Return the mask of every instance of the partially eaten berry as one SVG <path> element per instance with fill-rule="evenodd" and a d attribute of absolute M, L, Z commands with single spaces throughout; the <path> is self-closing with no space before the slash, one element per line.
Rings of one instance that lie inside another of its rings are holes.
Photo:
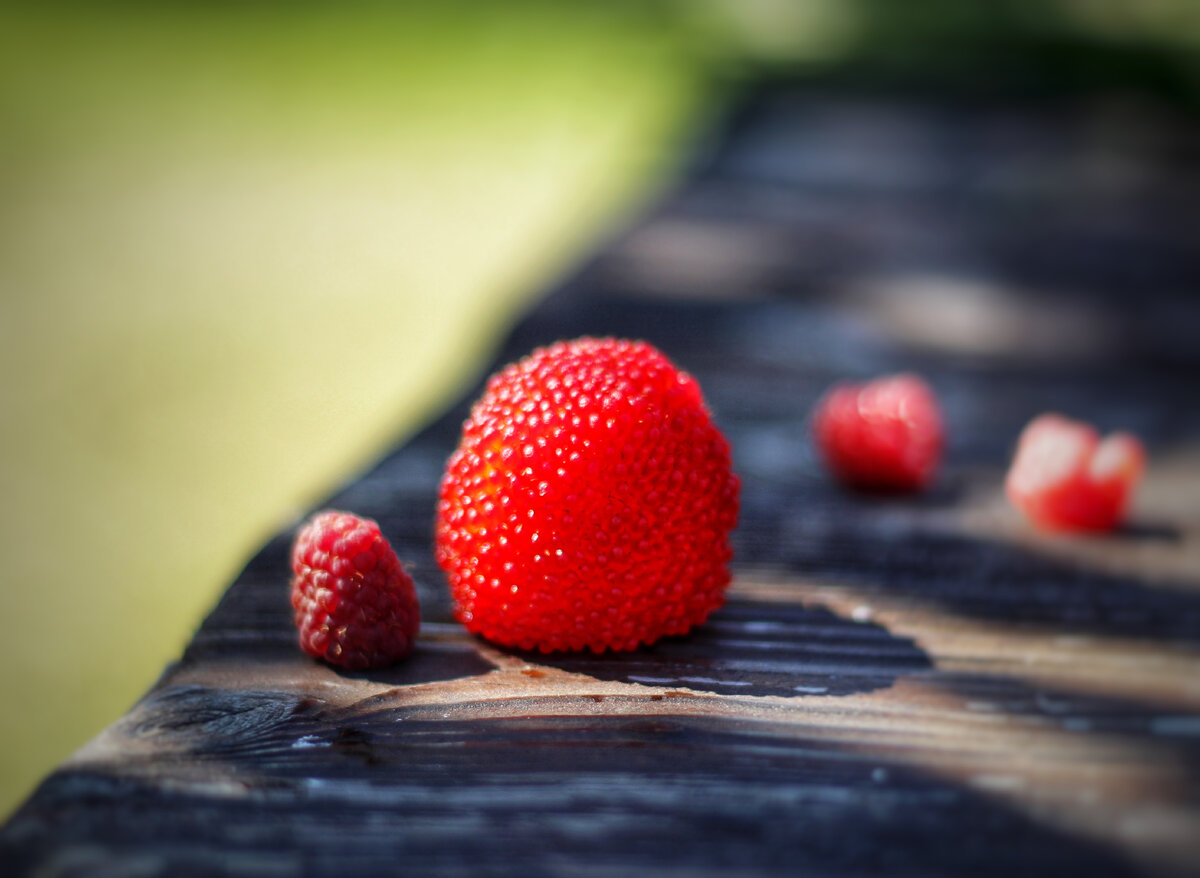
<path fill-rule="evenodd" d="M 813 421 L 816 444 L 826 464 L 837 479 L 849 487 L 871 490 L 904 492 L 921 490 L 931 482 L 937 470 L 944 442 L 943 423 L 937 399 L 929 385 L 916 375 L 902 374 L 877 379 L 865 384 L 842 383 L 829 391 L 817 405 Z"/>
<path fill-rule="evenodd" d="M 633 649 L 669 634 L 683 634 L 721 605 L 729 581 L 730 533 L 737 520 L 739 482 L 731 470 L 730 447 L 707 412 L 698 384 L 648 343 L 586 338 L 542 348 L 492 377 L 465 424 L 460 445 L 449 459 L 441 486 L 436 529 L 437 561 L 447 574 L 457 616 L 468 629 L 502 645 L 546 651 Z"/>
<path fill-rule="evenodd" d="M 293 545 L 291 599 L 302 649 L 310 655 L 346 669 L 379 668 L 406 657 L 413 650 L 419 627 L 419 607 L 414 585 L 375 522 L 346 512 L 326 511 L 315 515 L 299 532 Z"/>
<path fill-rule="evenodd" d="M 1020 435 L 1015 456 L 1006 480 L 1006 492 L 1012 503 L 1041 528 L 1062 531 L 1111 531 L 1123 522 L 1129 500 L 1144 470 L 1145 454 L 1142 444 L 1132 434 L 1117 432 L 1102 438 L 1090 425 L 1055 414 L 1043 414 L 1029 423 Z"/>

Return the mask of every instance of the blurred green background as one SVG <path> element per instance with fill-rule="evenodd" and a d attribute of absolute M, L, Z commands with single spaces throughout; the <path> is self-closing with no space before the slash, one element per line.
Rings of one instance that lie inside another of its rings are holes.
<path fill-rule="evenodd" d="M 869 0 L 713 0 L 558 4 L 520 0 L 503 4 L 297 3 L 0 7 L 0 466 L 2 587 L 11 624 L 0 646 L 3 716 L 0 738 L 0 816 L 8 813 L 54 765 L 126 710 L 181 648 L 228 581 L 264 539 L 435 413 L 484 364 L 504 327 L 545 286 L 671 182 L 690 144 L 743 89 L 767 78 L 826 88 L 918 89 L 1037 97 L 1056 90 L 1129 89 L 1192 108 L 1200 91 L 1200 5 L 1189 0 L 960 3 Z"/>

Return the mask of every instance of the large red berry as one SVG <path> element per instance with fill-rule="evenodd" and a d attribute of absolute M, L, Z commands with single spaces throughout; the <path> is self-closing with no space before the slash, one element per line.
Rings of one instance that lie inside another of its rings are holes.
<path fill-rule="evenodd" d="M 405 657 L 413 650 L 419 627 L 419 608 L 414 585 L 374 521 L 343 512 L 327 511 L 318 514 L 299 531 L 293 547 L 291 599 L 302 648 L 310 655 L 348 669 L 379 668 Z"/>
<path fill-rule="evenodd" d="M 437 560 L 448 576 L 458 618 L 468 629 L 502 645 L 539 650 L 631 650 L 665 635 L 685 633 L 723 603 L 731 551 L 728 536 L 737 521 L 739 482 L 731 470 L 729 445 L 710 418 L 697 383 L 647 343 L 587 338 L 543 348 L 492 377 L 465 424 L 461 444 L 449 459 L 441 487 L 437 523 Z"/>
<path fill-rule="evenodd" d="M 1031 421 L 1022 432 L 1006 482 L 1006 490 L 1010 500 L 1036 524 L 1049 530 L 1110 531 L 1123 521 L 1128 500 L 1144 469 L 1145 453 L 1141 444 L 1132 434 L 1113 433 L 1102 440 L 1091 426 L 1054 414 L 1044 414 Z"/>
<path fill-rule="evenodd" d="M 887 491 L 915 491 L 926 487 L 935 475 L 944 443 L 942 420 L 936 395 L 921 378 L 909 373 L 877 379 L 865 384 L 839 384 L 828 392 L 818 404 L 813 423 L 816 444 L 827 464 L 839 481 L 851 487 Z"/>

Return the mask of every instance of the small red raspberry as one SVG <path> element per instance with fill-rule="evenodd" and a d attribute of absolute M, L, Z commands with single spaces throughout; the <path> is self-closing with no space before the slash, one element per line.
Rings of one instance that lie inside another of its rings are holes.
<path fill-rule="evenodd" d="M 710 418 L 697 383 L 646 342 L 586 338 L 542 348 L 492 377 L 464 426 L 461 444 L 449 459 L 441 487 L 436 530 L 438 563 L 447 574 L 458 617 L 468 629 L 502 645 L 539 650 L 631 650 L 665 635 L 685 633 L 723 603 L 732 552 L 727 538 L 737 520 L 739 479 L 731 472 L 729 445 Z"/>
<path fill-rule="evenodd" d="M 1110 531 L 1123 521 L 1127 503 L 1144 469 L 1145 453 L 1142 444 L 1129 433 L 1113 433 L 1101 440 L 1099 434 L 1088 424 L 1071 420 L 1056 414 L 1043 414 L 1029 423 L 1020 436 L 1013 462 L 1006 479 L 1006 490 L 1011 502 L 1037 525 L 1049 530 L 1076 531 Z"/>
<path fill-rule="evenodd" d="M 343 512 L 324 511 L 314 516 L 297 534 L 292 554 L 291 600 L 303 650 L 312 656 L 348 669 L 379 668 L 407 656 L 413 650 L 420 623 L 419 607 L 413 583 L 374 521 Z"/>
<path fill-rule="evenodd" d="M 839 384 L 829 391 L 817 405 L 813 425 L 816 444 L 836 478 L 847 486 L 871 490 L 912 491 L 923 489 L 932 481 L 939 463 L 944 442 L 942 419 L 937 399 L 931 388 L 920 378 L 910 373 L 876 379 L 866 384 Z"/>

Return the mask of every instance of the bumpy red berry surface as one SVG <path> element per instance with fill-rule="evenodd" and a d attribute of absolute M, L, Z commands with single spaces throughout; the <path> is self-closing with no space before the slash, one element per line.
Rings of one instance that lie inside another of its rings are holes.
<path fill-rule="evenodd" d="M 419 607 L 414 585 L 374 521 L 339 511 L 325 511 L 314 516 L 299 532 L 293 545 L 291 599 L 302 648 L 309 654 L 346 669 L 381 668 L 407 656 L 413 650 L 419 627 Z"/>
<path fill-rule="evenodd" d="M 723 603 L 732 555 L 728 537 L 737 520 L 739 481 L 731 470 L 730 447 L 709 416 L 698 385 L 649 344 L 609 339 L 581 339 L 540 349 L 492 377 L 464 426 L 461 444 L 449 459 L 441 487 L 436 533 L 437 560 L 448 576 L 457 616 L 468 629 L 502 645 L 546 651 L 633 649 L 667 635 L 685 633 Z"/>
<path fill-rule="evenodd" d="M 1128 502 L 1144 469 L 1145 453 L 1142 444 L 1129 433 L 1113 433 L 1102 440 L 1096 430 L 1087 424 L 1053 414 L 1044 414 L 1031 421 L 1022 432 L 1006 482 L 1006 491 L 1012 503 L 1040 528 L 1062 531 L 1109 531 L 1121 524 L 1125 517 Z"/>
<path fill-rule="evenodd" d="M 813 421 L 816 444 L 826 464 L 840 482 L 855 488 L 886 491 L 913 491 L 925 488 L 935 476 L 944 444 L 943 423 L 937 399 L 931 388 L 919 377 L 909 373 L 881 378 L 865 384 L 839 384 L 829 391 L 817 405 Z"/>

